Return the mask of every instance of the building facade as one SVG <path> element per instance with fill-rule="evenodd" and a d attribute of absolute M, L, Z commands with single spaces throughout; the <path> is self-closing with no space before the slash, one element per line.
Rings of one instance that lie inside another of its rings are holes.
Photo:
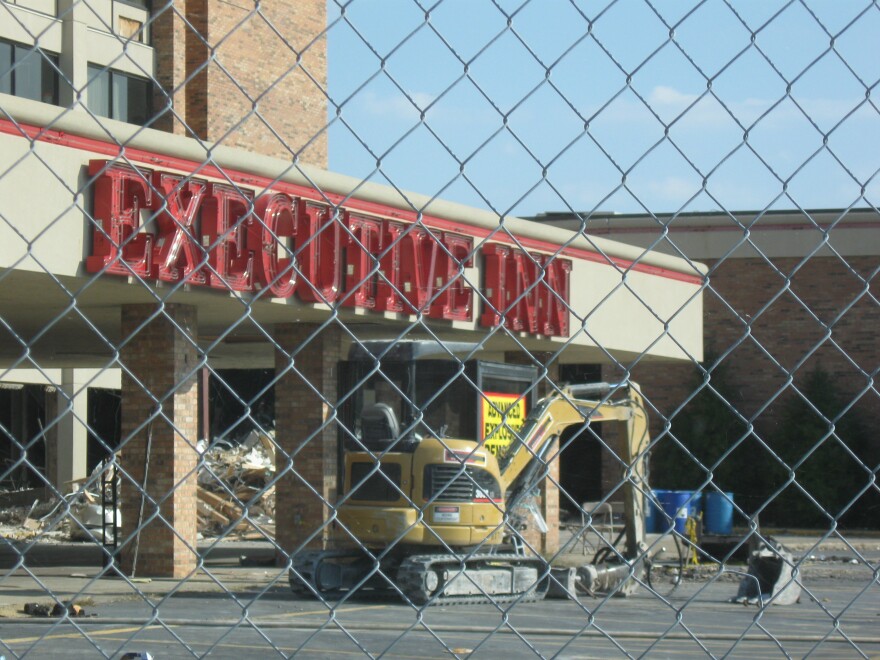
<path fill-rule="evenodd" d="M 774 460 L 769 451 L 785 423 L 785 410 L 809 376 L 819 370 L 829 375 L 839 399 L 871 429 L 880 424 L 880 403 L 874 382 L 878 370 L 880 307 L 870 288 L 880 262 L 880 214 L 872 208 L 681 214 L 675 216 L 592 213 L 579 218 L 565 213 L 547 213 L 534 218 L 538 223 L 605 238 L 611 238 L 649 250 L 673 254 L 704 263 L 708 268 L 704 298 L 704 343 L 708 367 L 718 363 L 724 371 L 726 393 L 760 442 L 748 441 L 757 466 Z M 688 362 L 657 367 L 638 359 L 602 366 L 604 377 L 612 381 L 630 373 L 640 383 L 658 414 L 653 415 L 655 436 L 664 432 L 667 420 L 674 424 L 691 395 L 704 383 L 704 376 Z M 606 489 L 614 487 L 614 479 L 606 479 Z"/>
<path fill-rule="evenodd" d="M 68 0 L 5 0 L 0 3 L 0 93 L 47 104 L 92 119 L 98 126 L 105 118 L 289 160 L 292 168 L 301 163 L 323 168 L 327 166 L 325 4 L 319 1 L 262 3 L 259 12 L 224 2 L 177 2 L 153 9 L 150 0 L 83 2 Z M 4 424 L 17 439 L 37 434 L 36 416 L 26 414 L 28 401 L 51 420 L 55 409 L 70 412 L 47 432 L 58 437 L 58 453 L 50 451 L 40 461 L 50 482 L 64 493 L 87 473 L 102 452 L 96 436 L 113 430 L 106 423 L 107 410 L 118 404 L 120 370 L 70 368 L 54 369 L 13 368 L 4 374 Z M 21 486 L 37 483 L 24 467 L 13 481 Z"/>
<path fill-rule="evenodd" d="M 96 390 L 118 392 L 124 569 L 153 575 L 186 576 L 196 567 L 196 481 L 206 402 L 202 374 L 225 368 L 275 370 L 276 541 L 285 555 L 327 540 L 337 488 L 337 364 L 356 340 L 416 335 L 479 342 L 485 359 L 538 364 L 552 378 L 558 365 L 600 362 L 611 355 L 669 362 L 702 356 L 702 265 L 600 239 L 572 239 L 568 232 L 510 218 L 479 210 L 326 172 L 326 10 L 323 2 L 261 2 L 247 9 L 216 0 L 157 3 L 0 1 L 0 216 L 0 267 L 2 271 L 0 378 L 15 392 L 31 384 L 47 397 L 37 418 L 21 422 L 2 444 L 8 463 L 31 472 L 31 480 L 60 496 L 86 478 L 89 434 L 107 454 L 112 450 L 88 401 Z M 542 505 L 552 529 L 559 517 L 552 487 Z"/>

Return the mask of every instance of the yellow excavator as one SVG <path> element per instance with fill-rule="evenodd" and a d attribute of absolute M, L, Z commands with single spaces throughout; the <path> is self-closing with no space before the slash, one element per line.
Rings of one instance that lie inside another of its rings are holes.
<path fill-rule="evenodd" d="M 344 457 L 344 487 L 336 511 L 333 549 L 296 553 L 290 573 L 290 587 L 296 592 L 323 596 L 378 590 L 396 592 L 415 605 L 543 599 L 552 578 L 547 561 L 523 542 L 521 532 L 529 504 L 548 471 L 552 441 L 571 426 L 587 428 L 588 424 L 614 422 L 620 425 L 625 512 L 624 541 L 620 551 L 607 545 L 604 560 L 593 564 L 591 582 L 612 589 L 621 584 L 641 581 L 647 559 L 644 528 L 645 454 L 649 443 L 647 414 L 637 385 L 590 384 L 564 386 L 536 403 L 509 446 L 496 457 L 483 442 L 403 433 L 391 406 L 377 402 L 362 409 L 356 448 L 347 450 Z"/>

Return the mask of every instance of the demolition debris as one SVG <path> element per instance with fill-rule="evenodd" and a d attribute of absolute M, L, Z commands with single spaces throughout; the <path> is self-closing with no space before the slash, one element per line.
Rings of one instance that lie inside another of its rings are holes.
<path fill-rule="evenodd" d="M 275 488 L 271 484 L 275 470 L 275 444 L 270 436 L 253 432 L 239 445 L 234 447 L 224 444 L 217 444 L 205 451 L 203 465 L 198 474 L 198 505 L 199 531 L 202 536 L 223 536 L 228 535 L 247 540 L 274 539 L 275 521 Z"/>
<path fill-rule="evenodd" d="M 269 435 L 252 432 L 244 441 L 236 445 L 220 441 L 209 446 L 200 443 L 199 450 L 202 455 L 198 477 L 198 529 L 201 537 L 224 537 L 243 540 L 273 539 L 275 531 L 275 497 L 273 479 L 275 471 L 275 443 Z M 112 543 L 114 530 L 114 508 L 105 504 L 113 499 L 105 493 L 102 498 L 102 473 L 108 469 L 107 463 L 98 465 L 88 478 L 72 484 L 73 492 L 62 497 L 46 497 L 46 489 L 0 493 L 0 537 L 10 541 L 27 542 L 38 538 L 42 542 L 86 541 L 101 543 Z M 120 532 L 121 512 L 115 508 L 115 533 Z M 29 501 L 17 506 L 11 503 Z"/>

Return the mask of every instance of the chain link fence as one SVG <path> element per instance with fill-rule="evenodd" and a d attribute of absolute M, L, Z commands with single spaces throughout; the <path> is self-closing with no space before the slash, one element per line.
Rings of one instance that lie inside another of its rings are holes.
<path fill-rule="evenodd" d="M 878 372 L 880 135 L 878 2 L 602 0 L 263 2 L 95 0 L 0 1 L 0 461 L 0 657 L 370 656 L 383 657 L 807 656 L 872 657 L 880 652 Z"/>

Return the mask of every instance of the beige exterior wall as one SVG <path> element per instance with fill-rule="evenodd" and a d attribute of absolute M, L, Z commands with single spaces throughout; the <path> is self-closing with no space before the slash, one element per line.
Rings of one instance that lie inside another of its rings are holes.
<path fill-rule="evenodd" d="M 2 379 L 4 382 L 41 385 L 55 385 L 62 382 L 63 376 L 63 369 L 46 369 L 42 370 L 30 369 L 9 369 L 4 371 Z M 119 369 L 77 369 L 77 381 L 81 387 L 75 393 L 86 393 L 83 388 L 90 387 L 117 389 L 121 386 L 121 373 Z"/>
<path fill-rule="evenodd" d="M 33 8 L 47 3 L 15 3 L 1 2 L 0 7 L 0 38 L 26 44 L 33 43 L 34 35 L 40 35 L 40 46 L 49 51 L 59 53 L 62 48 L 62 22 L 54 16 L 54 8 L 55 2 L 51 2 L 53 8 L 43 7 L 48 11 L 42 12 Z"/>
<path fill-rule="evenodd" d="M 8 221 L 0 223 L 0 266 L 39 273 L 51 272 L 57 275 L 76 276 L 82 273 L 84 246 L 88 232 L 85 208 L 86 198 L 76 192 L 84 183 L 83 154 L 63 147 L 42 143 L 35 144 L 32 153 L 30 140 L 0 133 L 0 153 L 4 154 L 4 161 L 17 164 L 0 175 L 0 197 L 3 214 Z M 41 160 L 51 164 L 51 172 Z"/>
<path fill-rule="evenodd" d="M 78 301 L 83 305 L 141 301 L 148 295 L 141 283 L 125 284 L 124 278 L 86 277 L 83 271 L 84 260 L 91 250 L 90 196 L 86 172 L 89 159 L 106 159 L 115 146 L 105 135 L 109 130 L 117 142 L 127 144 L 126 162 L 138 164 L 138 149 L 147 152 L 141 165 L 155 168 L 150 153 L 201 164 L 209 146 L 179 136 L 72 113 L 58 115 L 58 109 L 5 96 L 3 105 L 23 122 L 51 126 L 68 137 L 74 134 L 87 140 L 80 148 L 0 132 L 0 150 L 17 165 L 0 178 L 0 196 L 7 221 L 0 228 L 0 265 L 22 272 L 78 278 L 67 286 L 72 292 L 95 278 Z M 700 293 L 700 266 L 599 238 L 590 243 L 563 230 L 508 217 L 504 225 L 511 234 L 551 252 L 563 244 L 573 248 L 561 254 L 572 261 L 571 286 L 571 337 L 550 339 L 524 335 L 519 338 L 529 350 L 560 351 L 561 362 L 602 361 L 605 352 L 595 344 L 624 356 L 671 359 L 702 358 L 702 303 Z M 287 162 L 220 146 L 211 152 L 215 163 L 254 180 L 281 181 L 307 187 L 312 180 L 324 193 L 355 194 L 359 200 L 411 212 L 413 206 L 429 215 L 425 222 L 453 223 L 455 231 L 480 237 L 498 229 L 498 216 L 482 210 L 397 191 L 309 167 L 304 174 L 289 171 Z M 283 300 L 260 300 L 254 303 L 254 318 L 261 323 L 322 319 L 332 310 L 326 305 L 309 305 L 292 298 Z M 219 314 L 211 331 L 217 333 L 239 316 L 241 307 L 214 290 L 179 290 L 174 294 L 174 301 L 214 306 Z M 428 321 L 444 336 L 478 337 L 486 333 L 477 311 L 472 322 Z M 412 316 L 345 311 L 341 314 L 352 323 L 377 322 L 405 327 L 414 320 Z M 474 268 L 467 273 L 471 285 L 478 288 L 483 277 L 480 259 L 474 259 Z M 514 343 L 498 333 L 487 348 L 506 351 Z M 203 327 L 211 327 L 212 319 L 202 315 Z M 256 195 L 264 191 L 257 183 L 251 188 Z M 222 308 L 228 308 L 233 316 L 223 316 Z M 623 266 L 609 263 L 606 257 L 617 260 Z"/>
<path fill-rule="evenodd" d="M 630 359 L 642 355 L 675 359 L 702 358 L 702 300 L 698 287 L 691 283 L 636 271 L 625 273 L 612 266 L 588 261 L 576 261 L 573 266 L 571 331 L 574 343 L 601 347 L 619 355 L 621 359 Z"/>

